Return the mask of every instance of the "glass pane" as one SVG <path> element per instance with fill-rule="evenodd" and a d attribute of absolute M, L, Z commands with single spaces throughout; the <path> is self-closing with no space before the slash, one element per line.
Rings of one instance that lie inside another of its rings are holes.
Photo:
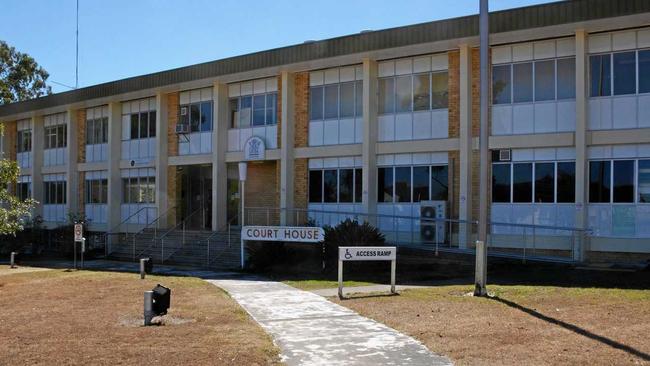
<path fill-rule="evenodd" d="M 535 62 L 535 100 L 538 101 L 555 100 L 555 60 L 550 60 L 548 61 Z"/>
<path fill-rule="evenodd" d="M 148 138 L 148 126 L 149 128 L 148 122 L 149 124 L 148 117 L 149 117 L 147 112 L 143 112 L 141 113 L 140 114 L 140 138 Z"/>
<path fill-rule="evenodd" d="M 575 99 L 575 58 L 569 58 L 567 59 L 561 59 L 557 60 L 557 99 Z"/>
<path fill-rule="evenodd" d="M 493 104 L 498 104 L 511 103 L 511 88 L 510 73 L 511 65 L 502 65 L 500 66 L 494 66 L 492 72 L 492 86 Z"/>
<path fill-rule="evenodd" d="M 362 203 L 363 185 L 362 169 L 357 168 L 356 170 L 355 168 L 355 186 L 354 201 L 357 203 Z"/>
<path fill-rule="evenodd" d="M 575 162 L 558 162 L 557 167 L 557 203 L 575 203 Z"/>
<path fill-rule="evenodd" d="M 406 112 L 411 111 L 411 105 L 412 87 L 411 76 L 396 77 L 395 87 L 396 93 L 396 112 Z"/>
<path fill-rule="evenodd" d="M 378 202 L 393 202 L 393 168 L 378 168 Z"/>
<path fill-rule="evenodd" d="M 59 142 L 57 147 L 62 148 L 62 147 L 66 147 L 67 143 L 66 125 L 59 125 L 57 128 L 58 142 Z"/>
<path fill-rule="evenodd" d="M 90 145 L 93 144 L 94 135 L 93 130 L 94 120 L 87 120 L 86 123 L 86 132 L 85 130 L 86 136 L 86 144 Z M 20 131 L 19 133 L 19 138 L 20 136 Z"/>
<path fill-rule="evenodd" d="M 354 100 L 355 96 L 354 91 L 354 83 L 352 82 L 340 84 L 340 118 L 354 117 Z"/>
<path fill-rule="evenodd" d="M 629 203 L 634 202 L 634 160 L 623 160 L 621 161 L 614 161 L 613 180 L 613 202 L 620 202 Z"/>
<path fill-rule="evenodd" d="M 151 203 L 155 203 L 156 199 L 155 198 L 156 187 L 155 182 L 155 177 L 150 177 L 148 178 L 149 186 L 149 195 L 148 202 Z"/>
<path fill-rule="evenodd" d="M 533 91 L 532 66 L 532 63 L 513 64 L 513 100 L 515 103 L 520 102 L 528 102 L 532 101 Z"/>
<path fill-rule="evenodd" d="M 430 110 L 430 76 L 427 72 L 427 74 L 419 74 L 413 76 L 413 94 L 414 92 L 413 101 L 413 107 L 415 111 L 426 110 Z"/>
<path fill-rule="evenodd" d="M 251 123 L 252 113 L 252 96 L 243 96 L 240 100 L 240 109 L 239 114 L 240 120 L 239 127 L 243 128 L 250 127 Z"/>
<path fill-rule="evenodd" d="M 353 202 L 353 195 L 354 173 L 354 169 L 339 169 L 339 202 L 343 202 L 345 203 L 349 202 Z"/>
<path fill-rule="evenodd" d="M 156 111 L 150 111 L 149 114 L 149 135 L 148 137 L 152 138 L 156 136 Z"/>
<path fill-rule="evenodd" d="M 200 108 L 199 104 L 195 103 L 190 105 L 190 132 L 198 132 L 200 129 Z"/>
<path fill-rule="evenodd" d="M 319 120 L 323 119 L 323 87 L 311 87 L 310 90 L 310 120 Z"/>
<path fill-rule="evenodd" d="M 510 168 L 510 164 L 492 164 L 492 202 L 510 202 L 510 175 L 511 173 Z"/>
<path fill-rule="evenodd" d="M 610 203 L 610 182 L 611 172 L 610 161 L 591 161 L 589 164 L 589 203 Z"/>
<path fill-rule="evenodd" d="M 605 55 L 600 55 L 590 56 L 590 97 L 607 96 L 611 95 L 611 58 L 609 54 Z"/>
<path fill-rule="evenodd" d="M 265 109 L 266 111 L 265 102 L 265 95 L 255 95 L 253 98 L 253 126 L 261 126 L 265 124 Z"/>
<path fill-rule="evenodd" d="M 128 178 L 124 179 L 122 179 L 122 203 L 130 203 L 129 196 L 130 183 Z"/>
<path fill-rule="evenodd" d="M 395 167 L 395 198 L 396 202 L 411 202 L 411 167 Z"/>
<path fill-rule="evenodd" d="M 554 195 L 555 173 L 555 163 L 535 163 L 535 202 L 540 203 L 551 203 L 555 201 Z"/>
<path fill-rule="evenodd" d="M 379 114 L 394 113 L 394 97 L 395 99 L 394 90 L 394 78 L 383 78 L 378 80 L 379 98 Z"/>
<path fill-rule="evenodd" d="M 91 191 L 92 197 L 92 203 L 97 204 L 101 203 L 101 189 L 100 180 L 92 180 L 92 193 Z"/>
<path fill-rule="evenodd" d="M 325 108 L 324 111 L 324 119 L 334 119 L 338 118 L 338 85 L 334 84 L 336 85 L 331 85 L 325 86 L 325 99 L 324 104 Z"/>
<path fill-rule="evenodd" d="M 239 98 L 231 98 L 229 101 L 230 124 L 231 129 L 232 128 L 238 128 L 239 126 Z"/>
<path fill-rule="evenodd" d="M 448 166 L 431 166 L 431 200 L 442 200 L 446 201 L 448 198 Z"/>
<path fill-rule="evenodd" d="M 432 73 L 432 109 L 448 108 L 448 72 L 440 72 L 438 73 Z"/>
<path fill-rule="evenodd" d="M 513 202 L 532 202 L 532 163 L 521 163 L 519 164 L 513 164 Z"/>
<path fill-rule="evenodd" d="M 106 204 L 108 201 L 107 195 L 108 187 L 108 181 L 107 179 L 103 179 L 102 181 L 101 179 L 101 203 L 102 203 Z"/>
<path fill-rule="evenodd" d="M 337 169 L 331 170 L 324 170 L 324 202 L 329 203 L 337 203 Z"/>
<path fill-rule="evenodd" d="M 429 200 L 429 166 L 418 166 L 413 168 L 413 202 L 425 201 Z"/>
<path fill-rule="evenodd" d="M 646 93 L 650 92 L 650 50 L 644 50 L 638 52 L 638 64 L 639 74 L 638 78 L 639 86 L 639 93 Z"/>
<path fill-rule="evenodd" d="M 650 203 L 650 160 L 638 160 L 638 196 L 639 194 L 638 202 L 643 203 Z"/>
<path fill-rule="evenodd" d="M 636 56 L 635 52 L 626 52 L 622 53 L 616 53 L 613 55 L 614 77 L 614 94 L 617 95 L 632 94 L 636 93 Z"/>
<path fill-rule="evenodd" d="M 359 80 L 355 82 L 355 115 L 360 118 L 363 114 L 363 81 Z"/>
<path fill-rule="evenodd" d="M 95 134 L 94 138 L 94 142 L 95 144 L 99 144 L 103 143 L 104 138 L 103 137 L 103 133 L 102 120 L 100 119 L 96 119 L 94 125 L 94 130 L 95 128 L 94 134 Z"/>
<path fill-rule="evenodd" d="M 200 130 L 204 132 L 208 131 L 212 131 L 212 125 L 213 121 L 212 114 L 213 110 L 211 102 L 201 102 L 201 115 Z"/>
<path fill-rule="evenodd" d="M 309 170 L 309 202 L 314 203 L 321 203 L 323 195 L 322 192 L 323 174 L 322 170 Z"/>
<path fill-rule="evenodd" d="M 277 93 L 270 93 L 266 95 L 266 125 L 275 125 L 277 122 Z"/>

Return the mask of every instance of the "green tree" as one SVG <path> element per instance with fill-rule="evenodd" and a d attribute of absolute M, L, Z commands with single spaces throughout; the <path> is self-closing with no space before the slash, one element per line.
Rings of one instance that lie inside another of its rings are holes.
<path fill-rule="evenodd" d="M 51 94 L 51 87 L 45 85 L 49 75 L 32 57 L 27 54 L 19 52 L 13 47 L 9 46 L 6 42 L 0 40 L 0 105 L 20 101 L 36 98 L 45 95 Z"/>
<path fill-rule="evenodd" d="M 22 201 L 10 193 L 9 189 L 10 185 L 17 183 L 20 169 L 15 161 L 3 158 L 0 161 L 0 235 L 15 235 L 16 232 L 24 229 L 24 223 L 27 218 L 31 217 L 31 210 L 37 202 L 32 199 Z M 3 136 L 3 125 L 0 123 L 0 136 Z"/>

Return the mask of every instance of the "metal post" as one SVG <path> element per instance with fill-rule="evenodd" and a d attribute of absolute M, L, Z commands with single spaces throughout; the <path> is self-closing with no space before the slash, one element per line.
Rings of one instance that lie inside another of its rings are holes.
<path fill-rule="evenodd" d="M 479 216 L 479 239 L 476 244 L 476 276 L 475 290 L 474 294 L 477 296 L 483 296 L 487 295 L 486 284 L 487 254 L 485 248 L 485 244 L 487 240 L 487 209 L 488 159 L 488 96 L 489 92 L 488 85 L 488 58 L 489 34 L 488 0 L 480 0 L 480 15 L 479 19 L 480 41 L 480 139 L 479 137 L 480 163 Z"/>
<path fill-rule="evenodd" d="M 338 295 L 340 299 L 343 299 L 343 261 L 339 259 L 338 264 Z"/>
<path fill-rule="evenodd" d="M 164 262 L 164 239 L 161 239 L 161 264 L 165 263 Z"/>
<path fill-rule="evenodd" d="M 145 279 L 145 273 L 146 275 L 145 268 L 145 264 L 146 260 L 145 258 L 141 258 L 140 261 L 140 277 L 141 279 Z"/>
<path fill-rule="evenodd" d="M 84 267 L 84 262 L 85 244 L 86 240 L 84 237 L 81 242 L 81 249 L 80 253 L 81 259 L 81 269 L 85 268 Z"/>
<path fill-rule="evenodd" d="M 73 248 L 73 267 L 76 271 L 77 267 L 77 243 L 78 242 L 74 241 Z"/>
<path fill-rule="evenodd" d="M 10 268 L 14 269 L 15 268 L 16 268 L 15 260 L 16 252 L 11 252 L 10 255 Z"/>
<path fill-rule="evenodd" d="M 396 259 L 392 259 L 394 260 L 391 260 L 391 292 L 392 294 L 396 294 L 396 288 L 395 283 L 396 285 Z"/>
<path fill-rule="evenodd" d="M 145 291 L 144 294 L 144 326 L 148 326 L 152 324 L 152 320 L 154 316 L 153 309 L 153 291 Z"/>

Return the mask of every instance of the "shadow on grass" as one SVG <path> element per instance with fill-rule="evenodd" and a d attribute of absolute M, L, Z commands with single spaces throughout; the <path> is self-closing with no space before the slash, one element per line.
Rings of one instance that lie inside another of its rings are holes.
<path fill-rule="evenodd" d="M 498 297 L 489 297 L 491 299 L 523 312 L 536 318 L 561 327 L 568 330 L 616 349 L 618 349 L 647 361 L 650 361 L 650 355 L 627 345 L 589 331 L 583 328 L 543 314 L 509 300 Z"/>
<path fill-rule="evenodd" d="M 353 294 L 344 294 L 344 298 L 338 298 L 343 301 L 350 300 L 364 299 L 371 298 L 392 297 L 400 296 L 400 294 L 398 293 L 381 293 L 361 294 L 357 294 L 351 293 Z"/>

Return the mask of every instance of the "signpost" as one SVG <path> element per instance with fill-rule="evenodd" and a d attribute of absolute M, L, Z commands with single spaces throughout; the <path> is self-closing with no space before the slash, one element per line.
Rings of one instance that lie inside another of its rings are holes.
<path fill-rule="evenodd" d="M 272 226 L 243 226 L 241 232 L 241 269 L 245 267 L 244 250 L 245 241 L 258 241 L 295 242 L 318 243 L 324 241 L 324 230 L 320 227 L 294 227 Z"/>
<path fill-rule="evenodd" d="M 391 293 L 396 294 L 395 286 L 396 272 L 396 247 L 339 247 L 338 276 L 338 290 L 339 298 L 343 299 L 343 261 L 391 261 Z"/>
<path fill-rule="evenodd" d="M 73 243 L 74 250 L 74 269 L 77 269 L 77 243 L 80 243 L 81 261 L 81 267 L 83 270 L 83 266 L 85 247 L 85 239 L 83 236 L 83 224 L 74 224 L 74 245 Z"/>

